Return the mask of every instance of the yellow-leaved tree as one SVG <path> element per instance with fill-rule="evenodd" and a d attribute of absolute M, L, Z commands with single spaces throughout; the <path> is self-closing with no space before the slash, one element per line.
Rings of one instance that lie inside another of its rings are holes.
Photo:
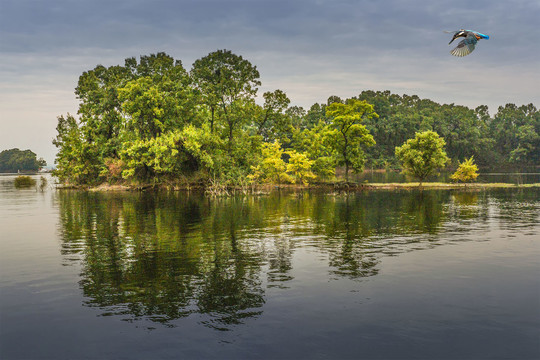
<path fill-rule="evenodd" d="M 474 161 L 473 156 L 469 157 L 471 158 L 465 160 L 464 162 L 460 162 L 458 168 L 455 173 L 451 175 L 451 179 L 462 182 L 466 183 L 468 182 L 475 181 L 478 176 L 478 168 Z"/>
<path fill-rule="evenodd" d="M 311 168 L 314 162 L 315 161 L 309 159 L 305 153 L 300 153 L 293 150 L 288 152 L 289 156 L 290 154 L 289 162 L 287 165 L 287 172 L 292 175 L 293 178 L 296 183 L 301 183 L 307 185 L 312 180 L 316 177 Z"/>
<path fill-rule="evenodd" d="M 274 143 L 264 143 L 262 147 L 262 159 L 259 165 L 256 166 L 252 166 L 253 174 L 249 175 L 250 180 L 260 180 L 266 182 L 276 182 L 280 184 L 284 182 L 291 182 L 290 176 L 286 173 L 287 169 L 287 165 L 282 158 L 283 150 L 279 141 L 276 140 Z"/>

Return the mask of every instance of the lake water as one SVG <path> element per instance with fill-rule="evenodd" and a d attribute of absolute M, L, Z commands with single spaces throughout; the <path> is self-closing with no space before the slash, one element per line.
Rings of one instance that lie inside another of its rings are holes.
<path fill-rule="evenodd" d="M 189 193 L 99 193 L 35 188 L 15 189 L 13 176 L 0 176 L 0 359 L 152 359 L 163 358 L 382 359 L 539 359 L 540 355 L 540 188 L 506 189 L 483 191 L 377 191 L 352 194 L 287 193 L 214 199 Z"/>

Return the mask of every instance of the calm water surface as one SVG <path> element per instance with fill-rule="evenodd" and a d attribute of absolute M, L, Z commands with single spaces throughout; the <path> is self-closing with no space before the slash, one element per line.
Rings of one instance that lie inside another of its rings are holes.
<path fill-rule="evenodd" d="M 117 359 L 192 358 L 423 359 L 540 358 L 540 192 L 539 188 L 466 192 L 448 191 L 382 191 L 353 194 L 277 193 L 267 196 L 212 199 L 192 193 L 90 193 L 75 191 L 16 189 L 13 184 L 14 176 L 0 176 L 0 359 Z"/>

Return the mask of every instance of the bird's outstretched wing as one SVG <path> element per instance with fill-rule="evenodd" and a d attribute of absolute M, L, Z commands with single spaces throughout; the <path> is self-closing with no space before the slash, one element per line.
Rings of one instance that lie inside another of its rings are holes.
<path fill-rule="evenodd" d="M 455 48 L 450 51 L 451 54 L 455 56 L 462 57 L 467 55 L 471 53 L 475 48 L 475 46 L 478 41 L 475 35 L 471 33 L 465 39 L 458 43 L 458 44 Z"/>

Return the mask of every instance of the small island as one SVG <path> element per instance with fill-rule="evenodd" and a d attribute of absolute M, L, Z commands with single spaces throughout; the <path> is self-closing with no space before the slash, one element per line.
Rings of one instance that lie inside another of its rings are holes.
<path fill-rule="evenodd" d="M 11 149 L 0 151 L 0 173 L 33 173 L 37 172 L 42 168 L 47 165 L 45 160 L 41 158 L 38 159 L 36 154 L 32 151 L 28 149 L 26 150 L 21 150 L 17 148 Z"/>
<path fill-rule="evenodd" d="M 181 189 L 199 187 L 213 193 L 267 186 L 380 188 L 384 186 L 351 183 L 350 175 L 368 168 L 407 172 L 416 183 L 403 186 L 435 186 L 424 182 L 429 175 L 441 169 L 458 170 L 453 180 L 468 183 L 476 178 L 478 168 L 504 168 L 537 167 L 540 162 L 540 135 L 539 112 L 533 104 L 518 106 L 510 103 L 500 107 L 493 117 L 485 105 L 473 109 L 453 104 L 441 104 L 413 95 L 399 95 L 386 91 L 364 90 L 357 96 L 346 99 L 331 95 L 324 104 L 315 103 L 308 109 L 292 105 L 285 92 L 278 89 L 256 96 L 261 83 L 259 71 L 251 62 L 227 50 L 218 50 L 196 60 L 188 72 L 179 61 L 164 53 L 125 59 L 125 64 L 107 67 L 99 65 L 80 76 L 75 92 L 80 103 L 77 117 L 69 114 L 58 117 L 57 135 L 53 142 L 58 149 L 55 174 L 64 186 L 104 189 L 162 188 Z M 465 164 L 468 168 L 459 170 Z"/>

